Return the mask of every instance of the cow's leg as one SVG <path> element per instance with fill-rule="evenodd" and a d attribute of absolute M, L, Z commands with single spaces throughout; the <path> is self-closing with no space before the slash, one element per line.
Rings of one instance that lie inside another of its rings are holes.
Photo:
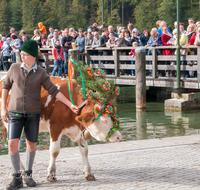
<path fill-rule="evenodd" d="M 55 182 L 57 180 L 56 177 L 56 164 L 55 166 L 56 159 L 59 153 L 60 149 L 60 143 L 62 135 L 60 133 L 60 135 L 57 140 L 58 141 L 53 141 L 51 137 L 50 142 L 50 161 L 48 169 L 48 173 L 47 180 L 51 182 Z"/>
<path fill-rule="evenodd" d="M 80 140 L 82 141 L 80 143 L 80 141 L 78 142 L 80 151 L 82 156 L 83 164 L 83 171 L 85 174 L 86 179 L 89 181 L 94 181 L 95 179 L 94 175 L 92 174 L 90 165 L 88 159 L 88 146 L 87 142 L 84 138 Z"/>

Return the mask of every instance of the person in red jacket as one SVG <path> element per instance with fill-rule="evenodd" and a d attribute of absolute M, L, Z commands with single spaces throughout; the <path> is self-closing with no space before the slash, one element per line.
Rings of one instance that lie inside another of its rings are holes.
<path fill-rule="evenodd" d="M 165 46 L 172 46 L 172 43 L 169 43 L 170 39 L 172 38 L 172 34 L 169 33 L 168 30 L 167 26 L 165 26 L 162 28 L 162 32 L 163 32 L 161 37 L 162 45 Z M 172 55 L 173 52 L 172 49 L 163 49 L 163 55 Z M 166 76 L 168 77 L 170 76 L 170 72 L 168 69 L 166 72 Z M 170 65 L 170 61 L 165 61 L 165 65 Z"/>
<path fill-rule="evenodd" d="M 2 48 L 3 44 L 2 35 L 0 33 L 0 50 Z"/>
<path fill-rule="evenodd" d="M 60 42 L 61 41 L 57 40 L 56 39 L 55 46 L 52 51 L 52 53 L 54 60 L 54 66 L 52 74 L 52 76 L 55 76 L 55 74 L 58 67 L 58 77 L 61 77 L 62 70 L 64 58 L 63 48 L 61 47 Z"/>

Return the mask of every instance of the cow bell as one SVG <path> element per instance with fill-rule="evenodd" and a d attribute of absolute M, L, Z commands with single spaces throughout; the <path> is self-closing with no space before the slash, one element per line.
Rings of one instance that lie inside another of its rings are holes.
<path fill-rule="evenodd" d="M 88 130 L 86 129 L 83 134 L 84 137 L 86 141 L 88 141 L 92 139 L 92 137 Z"/>

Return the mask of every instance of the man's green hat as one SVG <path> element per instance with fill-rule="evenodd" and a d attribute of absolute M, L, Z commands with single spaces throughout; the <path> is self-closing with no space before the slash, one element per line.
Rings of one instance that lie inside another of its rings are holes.
<path fill-rule="evenodd" d="M 28 41 L 24 43 L 24 44 L 20 49 L 20 51 L 22 51 L 26 52 L 34 57 L 38 58 L 38 43 L 34 40 L 28 40 Z"/>

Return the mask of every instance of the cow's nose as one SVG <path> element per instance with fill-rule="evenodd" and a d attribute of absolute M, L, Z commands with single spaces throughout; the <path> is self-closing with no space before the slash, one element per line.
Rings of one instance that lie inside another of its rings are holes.
<path fill-rule="evenodd" d="M 118 142 L 122 140 L 122 136 L 120 135 L 119 135 L 116 137 L 117 141 Z"/>

